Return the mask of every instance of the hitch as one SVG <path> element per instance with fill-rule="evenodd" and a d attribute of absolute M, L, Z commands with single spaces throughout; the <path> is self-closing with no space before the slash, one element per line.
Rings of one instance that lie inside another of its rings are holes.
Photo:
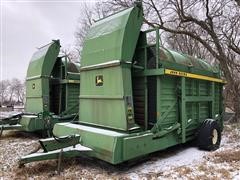
<path fill-rule="evenodd" d="M 75 157 L 82 155 L 85 153 L 93 151 L 92 150 L 92 149 L 81 145 L 80 142 L 80 135 L 74 135 L 76 134 L 73 135 L 65 136 L 49 138 L 41 140 L 39 140 L 41 146 L 43 150 L 43 152 L 38 152 L 21 157 L 19 161 L 19 167 L 23 167 L 26 164 L 31 162 L 47 160 L 54 159 L 58 159 L 58 170 L 59 172 L 62 158 L 66 158 Z"/>
<path fill-rule="evenodd" d="M 43 139 L 39 140 L 39 142 L 41 146 L 45 153 L 46 152 L 47 152 L 60 149 L 71 146 L 74 146 L 80 142 L 80 135 L 73 135 L 57 137 L 53 135 L 53 138 L 51 138 Z"/>
<path fill-rule="evenodd" d="M 19 124 L 19 122 L 22 117 L 22 115 L 25 113 L 20 112 L 22 113 L 17 113 L 4 118 L 1 118 L 0 121 L 0 138 L 2 135 L 4 130 L 20 129 L 23 127 Z"/>
<path fill-rule="evenodd" d="M 13 114 L 9 116 L 4 118 L 0 118 L 0 125 L 5 125 L 9 124 L 10 125 L 14 125 L 19 123 L 19 121 L 24 113 L 20 112 L 22 113 L 19 113 Z"/>
<path fill-rule="evenodd" d="M 1 138 L 4 128 L 2 125 L 0 128 L 0 136 Z"/>

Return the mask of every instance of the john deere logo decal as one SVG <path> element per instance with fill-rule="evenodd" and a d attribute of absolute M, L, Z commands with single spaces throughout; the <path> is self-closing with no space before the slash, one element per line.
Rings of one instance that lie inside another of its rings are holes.
<path fill-rule="evenodd" d="M 95 82 L 96 86 L 103 86 L 103 75 L 98 75 L 97 77 L 96 75 Z"/>

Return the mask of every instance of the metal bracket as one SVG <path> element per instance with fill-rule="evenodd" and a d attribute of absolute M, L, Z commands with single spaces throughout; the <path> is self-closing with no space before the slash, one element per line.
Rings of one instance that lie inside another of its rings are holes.
<path fill-rule="evenodd" d="M 17 113 L 5 118 L 1 118 L 0 121 L 0 125 L 9 125 L 7 124 L 11 125 L 15 125 L 19 123 L 19 120 L 23 117 L 21 116 L 25 113 L 20 112 L 22 113 Z"/>
<path fill-rule="evenodd" d="M 158 119 L 156 124 L 155 124 L 151 130 L 153 133 L 156 133 L 160 131 L 159 128 L 161 122 L 166 119 L 168 115 L 176 104 L 177 104 L 177 100 L 173 102 L 169 107 L 165 113 Z"/>
<path fill-rule="evenodd" d="M 167 128 L 165 128 L 161 131 L 160 131 L 155 134 L 154 133 L 154 138 L 159 138 L 164 136 L 169 133 L 173 132 L 175 130 L 179 130 L 180 129 L 180 125 L 181 124 L 177 123 L 176 124 L 171 126 Z"/>

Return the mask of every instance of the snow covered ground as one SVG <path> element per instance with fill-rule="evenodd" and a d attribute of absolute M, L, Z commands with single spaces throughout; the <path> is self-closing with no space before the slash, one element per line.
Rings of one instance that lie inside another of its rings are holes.
<path fill-rule="evenodd" d="M 124 164 L 117 166 L 113 166 L 102 161 L 94 159 L 81 158 L 65 159 L 62 164 L 62 171 L 60 175 L 57 175 L 57 161 L 53 160 L 28 164 L 23 168 L 18 168 L 17 162 L 19 157 L 30 152 L 34 149 L 38 147 L 37 137 L 31 134 L 16 132 L 6 132 L 0 140 L 0 179 L 24 179 L 28 178 L 41 179 L 73 179 L 77 178 L 90 179 L 231 179 L 240 180 L 240 125 L 225 125 L 221 146 L 217 151 L 211 152 L 202 151 L 190 144 L 176 146 L 163 151 L 158 152 L 151 155 L 134 165 Z"/>

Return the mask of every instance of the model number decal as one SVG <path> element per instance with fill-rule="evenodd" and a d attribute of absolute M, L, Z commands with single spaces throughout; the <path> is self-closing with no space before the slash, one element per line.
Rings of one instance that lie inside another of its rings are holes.
<path fill-rule="evenodd" d="M 176 76 L 186 77 L 191 78 L 205 80 L 209 81 L 222 83 L 226 83 L 226 81 L 225 80 L 212 77 L 201 75 L 189 73 L 184 72 L 180 71 L 177 71 L 169 69 L 165 69 L 165 74 Z"/>
<path fill-rule="evenodd" d="M 170 70 L 169 73 L 170 74 L 172 75 L 183 76 L 187 77 L 189 75 L 187 73 L 183 72 Z"/>

